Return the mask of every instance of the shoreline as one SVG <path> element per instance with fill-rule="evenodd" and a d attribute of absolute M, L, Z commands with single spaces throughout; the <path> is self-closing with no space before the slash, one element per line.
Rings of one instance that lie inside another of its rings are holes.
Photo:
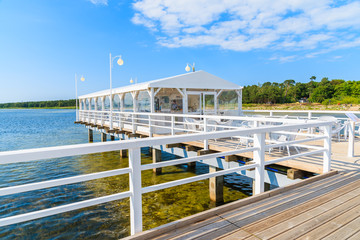
<path fill-rule="evenodd" d="M 360 105 L 356 104 L 352 104 L 330 105 L 324 105 L 316 103 L 309 103 L 305 104 L 295 103 L 289 103 L 287 104 L 243 104 L 243 110 L 313 110 L 334 111 L 360 111 Z"/>
<path fill-rule="evenodd" d="M 73 107 L 36 107 L 38 108 L 34 107 L 36 108 L 30 107 L 32 108 L 24 108 L 26 107 L 20 108 L 0 108 L 0 110 L 4 110 L 9 109 L 9 110 L 20 109 L 74 109 L 75 111 L 75 106 Z"/>

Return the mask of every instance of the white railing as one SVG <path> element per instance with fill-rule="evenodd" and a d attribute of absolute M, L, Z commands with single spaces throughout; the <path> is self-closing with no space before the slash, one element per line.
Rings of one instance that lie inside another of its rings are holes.
<path fill-rule="evenodd" d="M 271 164 L 305 156 L 323 154 L 323 173 L 330 171 L 331 161 L 331 122 L 314 122 L 312 123 L 293 124 L 274 126 L 265 126 L 253 128 L 229 130 L 161 137 L 97 143 L 72 145 L 15 151 L 0 152 L 0 164 L 8 164 L 32 161 L 40 161 L 46 159 L 120 150 L 129 149 L 129 167 L 125 168 L 52 180 L 8 187 L 0 188 L 0 196 L 8 195 L 75 183 L 124 174 L 129 174 L 130 190 L 124 192 L 59 206 L 4 218 L 0 218 L 0 226 L 6 226 L 70 211 L 130 197 L 130 213 L 131 235 L 142 231 L 142 194 L 180 185 L 244 170 L 255 169 L 255 182 L 254 193 L 258 194 L 264 191 L 264 176 L 265 166 Z M 234 149 L 224 152 L 163 162 L 141 165 L 141 148 L 144 147 L 186 142 L 193 141 L 207 141 L 211 139 L 227 138 L 236 136 L 253 136 L 253 146 L 241 149 Z M 254 157 L 252 164 L 237 167 L 160 184 L 145 187 L 141 187 L 141 171 L 149 169 L 176 165 L 230 155 L 238 154 L 252 151 Z M 322 135 L 302 134 L 307 135 L 305 139 L 279 143 L 266 142 L 266 134 L 272 132 L 284 132 L 311 127 L 322 127 L 324 130 Z M 311 150 L 310 151 L 293 155 L 282 157 L 265 162 L 265 151 L 271 148 L 282 146 L 297 146 L 302 143 L 323 139 L 323 147 L 306 145 L 300 145 Z M 171 123 L 175 122 L 172 117 Z"/>

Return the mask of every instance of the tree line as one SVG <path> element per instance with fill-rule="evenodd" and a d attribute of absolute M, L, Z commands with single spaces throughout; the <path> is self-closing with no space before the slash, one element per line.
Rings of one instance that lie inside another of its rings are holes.
<path fill-rule="evenodd" d="M 282 83 L 272 82 L 266 82 L 262 84 L 245 86 L 243 90 L 243 103 L 267 103 L 271 104 L 282 103 L 292 103 L 297 102 L 301 99 L 311 102 L 317 103 L 321 103 L 325 105 L 332 104 L 337 104 L 341 103 L 346 104 L 360 104 L 360 81 L 346 81 L 342 79 L 334 79 L 330 80 L 326 77 L 322 78 L 320 82 L 316 82 L 316 77 L 313 75 L 308 83 L 295 82 L 293 79 L 286 80 Z"/>
<path fill-rule="evenodd" d="M 44 101 L 34 101 L 24 102 L 6 103 L 2 103 L 0 104 L 0 108 L 54 108 L 71 107 L 75 107 L 76 104 L 75 99 L 72 99 L 68 100 L 64 100 Z"/>

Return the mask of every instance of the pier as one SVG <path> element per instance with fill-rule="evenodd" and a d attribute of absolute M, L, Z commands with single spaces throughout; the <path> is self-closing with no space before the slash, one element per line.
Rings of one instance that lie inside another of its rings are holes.
<path fill-rule="evenodd" d="M 311 113 L 304 116 L 281 116 L 272 111 L 269 116 L 252 114 L 247 117 L 241 107 L 241 88 L 204 72 L 198 72 L 140 84 L 110 91 L 106 90 L 80 97 L 80 109 L 75 123 L 85 126 L 88 130 L 89 143 L 45 148 L 0 152 L 0 165 L 114 151 L 119 151 L 119 159 L 128 155 L 129 167 L 56 179 L 0 188 L 0 196 L 4 196 L 126 174 L 129 178 L 129 189 L 118 193 L 0 218 L 0 226 L 6 226 L 124 199 L 130 199 L 130 220 L 131 238 L 137 239 L 228 238 L 281 238 L 286 239 L 319 234 L 341 234 L 342 227 L 332 223 L 333 219 L 341 223 L 343 218 L 348 220 L 343 227 L 352 229 L 352 234 L 357 234 L 358 229 L 352 227 L 359 217 L 358 212 L 351 212 L 358 197 L 357 189 L 360 182 L 358 161 L 360 144 L 356 127 L 357 118 L 316 117 Z M 218 207 L 143 232 L 143 194 L 171 188 L 209 178 L 209 199 Z M 195 169 L 198 162 L 209 166 L 209 173 L 142 187 L 142 172 L 148 170 L 160 176 L 164 167 L 187 164 L 188 169 Z M 253 196 L 223 205 L 223 176 L 232 173 L 252 178 Z M 149 148 L 153 159 L 151 164 L 141 164 L 141 148 Z M 232 103 L 227 110 L 220 107 L 223 92 L 231 92 L 226 95 Z M 178 156 L 176 160 L 163 161 L 160 155 L 164 152 Z M 100 142 L 94 142 L 94 132 L 100 133 Z M 209 79 L 209 89 L 203 89 L 205 78 Z M 175 84 L 180 80 L 186 80 L 181 88 Z M 202 84 L 198 85 L 195 80 L 201 80 Z M 269 191 L 269 185 L 276 189 Z M 290 226 L 304 226 L 308 228 Z"/>

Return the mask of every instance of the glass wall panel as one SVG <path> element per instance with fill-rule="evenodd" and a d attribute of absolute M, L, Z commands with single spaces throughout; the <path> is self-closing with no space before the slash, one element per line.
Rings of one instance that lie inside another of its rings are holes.
<path fill-rule="evenodd" d="M 218 97 L 219 109 L 220 110 L 234 110 L 238 109 L 238 96 L 236 92 L 234 91 L 225 91 L 221 93 L 222 94 Z"/>
<path fill-rule="evenodd" d="M 89 110 L 89 101 L 87 98 L 85 101 L 85 110 Z"/>
<path fill-rule="evenodd" d="M 201 111 L 201 94 L 188 94 L 188 112 L 191 113 L 200 113 Z"/>
<path fill-rule="evenodd" d="M 111 97 L 107 96 L 106 95 L 104 104 L 105 110 L 110 110 L 110 98 Z"/>
<path fill-rule="evenodd" d="M 133 99 L 131 93 L 126 93 L 124 97 L 124 111 L 133 111 Z"/>
<path fill-rule="evenodd" d="M 118 94 L 116 94 L 113 99 L 113 109 L 117 111 L 120 111 L 120 98 Z"/>
<path fill-rule="evenodd" d="M 151 111 L 150 106 L 150 96 L 147 91 L 140 91 L 138 95 L 137 107 L 137 111 L 140 112 L 149 112 Z"/>
<path fill-rule="evenodd" d="M 96 101 L 97 106 L 97 110 L 100 111 L 104 110 L 102 108 L 102 98 L 100 97 L 98 97 Z"/>
<path fill-rule="evenodd" d="M 90 102 L 91 110 L 95 110 L 95 100 L 93 97 Z"/>

